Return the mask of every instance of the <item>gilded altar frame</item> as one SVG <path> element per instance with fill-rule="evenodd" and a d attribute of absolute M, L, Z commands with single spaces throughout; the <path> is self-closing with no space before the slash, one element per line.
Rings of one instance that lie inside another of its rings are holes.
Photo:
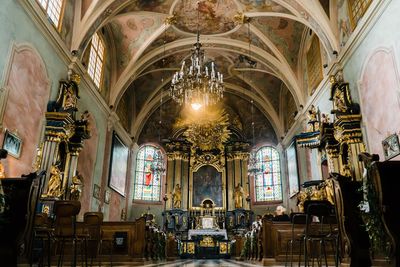
<path fill-rule="evenodd" d="M 216 164 L 209 163 L 207 164 L 200 164 L 195 166 L 191 168 L 189 179 L 189 209 L 192 210 L 201 210 L 201 206 L 193 206 L 193 175 L 202 167 L 207 166 L 211 166 L 215 168 L 220 174 L 221 172 L 221 180 L 222 202 L 222 206 L 217 206 L 213 209 L 216 211 L 226 210 L 226 184 L 225 186 L 226 177 L 225 168 L 222 167 Z M 212 201 L 215 202 L 215 200 Z"/>

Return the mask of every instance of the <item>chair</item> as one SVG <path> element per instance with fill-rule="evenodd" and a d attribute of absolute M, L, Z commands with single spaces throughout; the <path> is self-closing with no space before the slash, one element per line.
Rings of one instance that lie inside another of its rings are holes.
<path fill-rule="evenodd" d="M 78 201 L 67 201 L 61 200 L 54 203 L 55 222 L 54 226 L 55 230 L 55 238 L 61 245 L 60 253 L 58 261 L 58 266 L 62 266 L 64 258 L 64 249 L 66 241 L 72 241 L 73 245 L 73 254 L 72 265 L 76 267 L 77 246 L 77 242 L 81 242 L 81 248 L 83 248 L 83 244 L 87 249 L 85 238 L 77 236 L 76 225 L 76 217 L 79 212 L 81 208 L 81 203 Z M 85 262 L 87 267 L 86 252 L 85 254 Z M 83 255 L 82 251 L 81 253 L 82 257 Z"/>
<path fill-rule="evenodd" d="M 33 241 L 40 241 L 41 245 L 38 247 L 34 245 L 32 247 L 33 250 L 31 254 L 31 263 L 33 260 L 34 254 L 39 253 L 39 266 L 42 266 L 45 254 L 47 254 L 47 263 L 48 267 L 52 266 L 51 265 L 51 244 L 54 238 L 54 228 L 51 227 L 51 223 L 46 213 L 39 213 L 35 215 L 34 219 L 33 234 Z M 46 249 L 44 248 L 46 243 Z M 43 252 L 46 250 L 46 253 Z M 40 244 L 35 244 L 38 245 Z"/>
<path fill-rule="evenodd" d="M 307 201 L 303 204 L 306 211 L 306 223 L 304 241 L 304 258 L 305 266 L 308 266 L 310 256 L 312 256 L 312 263 L 314 266 L 314 256 L 318 256 L 317 262 L 320 267 L 322 264 L 322 257 L 324 257 L 325 266 L 328 266 L 326 247 L 327 242 L 331 243 L 335 253 L 335 266 L 338 266 L 338 238 L 337 229 L 332 228 L 336 221 L 336 217 L 333 210 L 333 206 L 327 201 Z M 315 255 L 309 255 L 308 246 L 314 254 L 318 249 L 319 244 L 319 252 Z M 313 222 L 315 217 L 319 219 L 315 222 Z"/>
<path fill-rule="evenodd" d="M 100 253 L 102 245 L 102 232 L 101 227 L 103 220 L 103 212 L 86 212 L 84 215 L 84 220 L 85 232 L 88 244 L 88 257 L 91 259 L 90 264 L 92 267 L 93 259 L 98 257 Z M 99 265 L 101 265 L 101 261 L 100 259 Z"/>
<path fill-rule="evenodd" d="M 306 214 L 302 213 L 292 213 L 291 216 L 291 238 L 288 240 L 286 248 L 286 257 L 285 266 L 289 266 L 287 265 L 288 263 L 289 251 L 290 249 L 290 266 L 292 266 L 293 262 L 293 247 L 295 243 L 299 243 L 299 259 L 298 263 L 300 267 L 302 248 L 304 241 L 304 229 L 306 222 Z M 294 230 L 298 229 L 297 225 L 303 225 L 303 232 L 300 234 L 295 232 L 297 231 Z"/>

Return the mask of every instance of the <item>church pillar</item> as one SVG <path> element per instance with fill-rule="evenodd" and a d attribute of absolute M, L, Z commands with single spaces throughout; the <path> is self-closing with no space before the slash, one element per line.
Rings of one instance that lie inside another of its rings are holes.
<path fill-rule="evenodd" d="M 234 199 L 235 185 L 236 187 L 239 183 L 243 189 L 242 204 L 242 208 L 246 209 L 250 209 L 250 203 L 245 200 L 250 193 L 250 188 L 249 177 L 247 174 L 248 157 L 249 155 L 248 151 L 249 147 L 249 144 L 244 142 L 234 142 L 236 143 L 226 145 L 227 175 L 227 188 L 226 186 L 228 203 L 227 208 L 228 210 L 232 210 L 236 209 Z"/>
<path fill-rule="evenodd" d="M 167 185 L 166 192 L 168 199 L 166 205 L 166 209 L 173 209 L 173 198 L 172 193 L 177 185 L 178 184 L 180 185 L 182 194 L 181 199 L 181 209 L 187 209 L 189 201 L 188 192 L 190 191 L 188 182 L 189 166 L 189 148 L 186 143 L 175 141 L 177 142 L 171 142 L 166 144 L 167 155 L 168 157 L 167 177 L 166 181 Z"/>

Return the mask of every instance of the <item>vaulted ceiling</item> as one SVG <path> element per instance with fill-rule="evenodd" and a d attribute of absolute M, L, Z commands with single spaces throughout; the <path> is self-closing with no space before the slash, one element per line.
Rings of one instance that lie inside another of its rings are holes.
<path fill-rule="evenodd" d="M 257 142 L 277 143 L 287 130 L 286 123 L 297 109 L 307 101 L 307 91 L 304 87 L 304 51 L 306 35 L 311 32 L 318 36 L 327 61 L 331 60 L 329 55 L 339 47 L 334 28 L 320 1 L 316 0 L 137 0 L 81 0 L 81 19 L 77 24 L 72 42 L 72 50 L 85 51 L 93 33 L 102 30 L 107 36 L 109 51 L 108 56 L 112 57 L 109 99 L 109 104 L 114 106 L 123 120 L 128 131 L 138 142 L 154 141 L 158 138 L 169 138 L 173 130 L 174 121 L 180 116 L 180 108 L 168 96 L 169 83 L 173 73 L 180 67 L 182 60 L 187 59 L 193 45 L 196 41 L 197 19 L 197 1 L 199 9 L 199 20 L 200 40 L 206 53 L 206 60 L 214 60 L 217 67 L 224 75 L 226 90 L 223 102 L 223 106 L 233 120 L 242 126 L 244 139 L 251 139 L 250 125 L 254 120 Z M 250 112 L 250 106 L 254 106 L 254 112 Z M 162 121 L 161 131 L 159 125 L 160 117 Z M 164 23 L 172 18 L 173 23 Z"/>

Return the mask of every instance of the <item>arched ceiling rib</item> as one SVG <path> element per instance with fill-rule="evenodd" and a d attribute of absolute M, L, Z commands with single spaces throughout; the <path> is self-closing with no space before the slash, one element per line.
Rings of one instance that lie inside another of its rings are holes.
<path fill-rule="evenodd" d="M 332 51 L 338 49 L 338 42 L 331 23 L 317 0 L 265 0 L 261 1 L 243 0 L 199 0 L 201 39 L 206 55 L 216 62 L 226 79 L 227 89 L 231 101 L 238 98 L 253 99 L 262 115 L 269 120 L 276 135 L 280 137 L 285 132 L 281 117 L 288 114 L 281 110 L 282 87 L 287 88 L 297 108 L 305 103 L 307 95 L 305 91 L 301 65 L 304 55 L 300 50 L 303 33 L 311 29 L 319 38 L 327 56 L 332 57 Z M 195 36 L 197 21 L 196 1 L 186 0 L 84 0 L 81 18 L 73 32 L 72 50 L 83 52 L 93 34 L 106 25 L 116 51 L 107 55 L 118 55 L 113 60 L 113 78 L 108 103 L 117 107 L 121 98 L 133 96 L 132 103 L 135 109 L 135 115 L 130 126 L 132 135 L 137 137 L 153 112 L 158 107 L 161 97 L 168 99 L 166 89 L 173 72 L 179 68 L 182 60 L 187 59 L 191 48 L 196 40 Z M 250 24 L 237 24 L 234 17 L 241 14 L 250 19 Z M 171 25 L 164 23 L 165 19 L 174 15 L 177 20 Z M 250 29 L 251 45 L 249 49 L 248 29 Z M 128 89 L 130 94 L 124 94 Z"/>

